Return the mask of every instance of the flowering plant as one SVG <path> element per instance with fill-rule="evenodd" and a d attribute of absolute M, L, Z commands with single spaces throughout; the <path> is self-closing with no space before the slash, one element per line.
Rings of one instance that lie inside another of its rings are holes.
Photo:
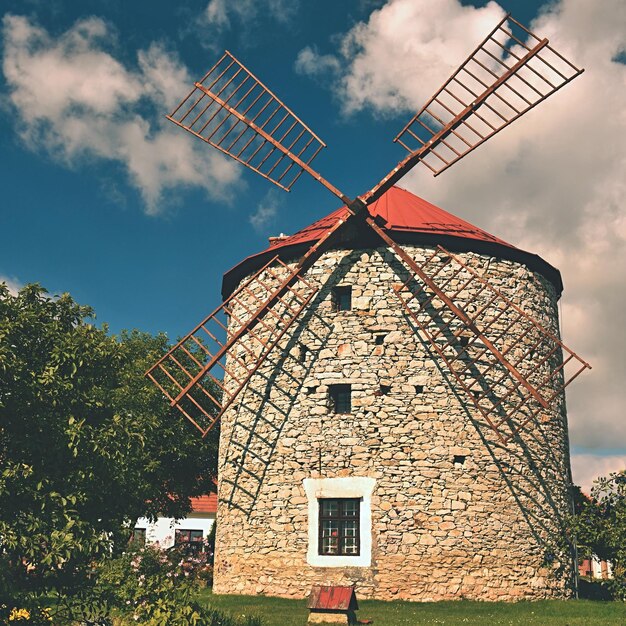
<path fill-rule="evenodd" d="M 100 576 L 100 585 L 105 589 L 120 613 L 131 623 L 135 622 L 149 626 L 201 626 L 205 624 L 219 624 L 225 626 L 260 626 L 260 621 L 254 617 L 248 617 L 243 620 L 225 615 L 198 604 L 195 598 L 203 580 L 212 575 L 212 567 L 207 563 L 207 554 L 186 555 L 177 549 L 164 550 L 156 546 L 147 545 L 138 550 L 128 552 L 109 562 L 104 566 Z"/>
<path fill-rule="evenodd" d="M 52 620 L 50 609 L 38 607 L 28 609 L 24 607 L 10 607 L 3 603 L 0 607 L 0 623 L 5 624 L 14 624 L 17 626 L 21 624 L 32 626 L 48 626 Z"/>

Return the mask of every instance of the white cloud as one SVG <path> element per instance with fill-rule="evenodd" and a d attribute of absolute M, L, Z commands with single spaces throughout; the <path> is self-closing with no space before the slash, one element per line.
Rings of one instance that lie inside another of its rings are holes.
<path fill-rule="evenodd" d="M 409 108 L 415 108 L 425 100 L 459 64 L 505 13 L 495 2 L 489 2 L 484 8 L 461 7 L 456 0 L 391 0 L 385 6 L 371 14 L 368 23 L 358 23 L 343 39 L 335 63 L 341 63 L 345 68 L 342 82 L 338 86 L 344 112 L 348 113 L 367 108 L 377 113 L 388 114 Z M 304 73 L 319 73 L 319 67 L 333 67 L 332 55 L 320 55 L 313 49 L 304 47 L 298 58 L 298 69 Z M 302 64 L 302 55 L 307 60 L 306 64 Z"/>
<path fill-rule="evenodd" d="M 299 52 L 294 66 L 296 71 L 301 74 L 312 76 L 318 76 L 330 73 L 338 73 L 342 67 L 336 56 L 329 54 L 319 54 L 316 47 L 307 46 Z"/>
<path fill-rule="evenodd" d="M 607 0 L 600 5 L 582 0 L 564 0 L 550 4 L 530 28 L 550 39 L 551 44 L 578 65 L 586 68 L 586 73 L 435 180 L 425 168 L 417 168 L 403 180 L 402 185 L 433 202 L 469 220 L 520 247 L 539 254 L 562 271 L 565 285 L 562 322 L 564 341 L 593 365 L 593 371 L 584 374 L 567 388 L 571 443 L 591 454 L 626 451 L 626 384 L 626 334 L 623 327 L 626 293 L 626 65 L 613 60 L 626 49 L 626 3 L 620 0 Z M 481 9 L 461 5 L 455 0 L 391 0 L 344 36 L 337 60 L 342 69 L 339 77 L 342 108 L 346 113 L 365 108 L 379 115 L 393 115 L 403 111 L 407 119 L 399 121 L 399 128 L 434 92 L 505 12 L 493 1 Z M 307 63 L 314 68 L 314 59 L 308 58 Z"/>
<path fill-rule="evenodd" d="M 42 150 L 69 166 L 78 167 L 84 158 L 105 160 L 120 163 L 141 195 L 148 213 L 156 213 L 161 210 L 169 194 L 180 187 L 197 185 L 213 197 L 225 198 L 241 173 L 235 165 L 163 120 L 163 111 L 169 110 L 189 89 L 191 82 L 186 69 L 158 43 L 138 52 L 137 68 L 126 67 L 104 49 L 104 44 L 114 39 L 114 33 L 107 23 L 95 16 L 80 20 L 58 38 L 51 37 L 46 31 L 23 16 L 5 15 L 3 21 L 4 50 L 2 67 L 9 90 L 8 98 L 19 114 L 18 133 L 31 150 Z"/>
<path fill-rule="evenodd" d="M 16 296 L 21 288 L 24 286 L 17 278 L 3 275 L 0 275 L 0 284 L 4 283 L 7 287 L 11 295 Z"/>
<path fill-rule="evenodd" d="M 268 227 L 273 223 L 278 212 L 280 202 L 277 196 L 273 190 L 271 190 L 266 195 L 253 214 L 248 218 L 255 231 L 259 233 L 266 231 Z"/>
<path fill-rule="evenodd" d="M 574 454 L 572 457 L 572 464 L 573 480 L 575 484 L 579 485 L 585 494 L 590 494 L 593 483 L 599 476 L 607 476 L 611 473 L 626 470 L 626 454 L 622 455 L 615 455 L 601 456 L 589 454 Z"/>
<path fill-rule="evenodd" d="M 250 26 L 262 15 L 267 15 L 277 22 L 287 23 L 295 16 L 299 6 L 299 0 L 210 0 L 204 10 L 200 23 L 210 27 L 219 33 L 233 28 L 233 17 L 239 25 Z"/>

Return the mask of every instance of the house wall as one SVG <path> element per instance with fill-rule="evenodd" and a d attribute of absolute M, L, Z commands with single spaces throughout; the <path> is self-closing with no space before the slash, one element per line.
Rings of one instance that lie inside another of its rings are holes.
<path fill-rule="evenodd" d="M 607 579 L 613 577 L 612 567 L 611 563 L 600 559 L 595 555 L 590 556 L 592 557 L 579 558 L 579 575 L 582 576 L 598 579 Z"/>
<path fill-rule="evenodd" d="M 309 308 L 251 380 L 247 388 L 222 417 L 214 592 L 219 593 L 263 594 L 304 598 L 315 584 L 356 585 L 358 598 L 430 600 L 454 599 L 511 600 L 569 596 L 574 567 L 569 547 L 564 544 L 563 524 L 571 503 L 568 489 L 570 470 L 564 398 L 560 397 L 552 408 L 540 411 L 516 439 L 504 446 L 406 318 L 392 288 L 407 279 L 406 272 L 386 248 L 362 250 L 336 250 L 325 253 L 308 272 L 306 279 L 323 286 Z M 310 522 L 319 498 L 338 493 L 359 498 L 368 509 L 367 557 L 315 558 L 317 538 Z M 557 297 L 550 283 L 516 263 L 464 252 L 460 257 L 558 336 Z M 328 403 L 329 384 L 352 384 L 352 414 L 334 415 Z M 337 284 L 353 285 L 353 311 L 333 312 L 330 289 Z M 457 297 L 469 313 L 486 303 L 491 295 L 474 282 Z M 523 332 L 513 321 L 514 311 L 506 308 L 498 324 L 507 338 Z M 560 356 L 558 352 L 551 360 L 525 373 L 536 385 Z M 246 352 L 242 348 L 226 365 L 235 375 Z M 423 260 L 433 250 L 403 246 L 417 261 Z M 380 384 L 391 386 L 389 394 L 380 396 Z M 530 347 L 535 339 L 532 332 L 523 339 Z M 382 346 L 375 343 L 376 334 L 385 334 Z M 300 343 L 308 348 L 303 360 Z M 236 385 L 226 377 L 226 387 Z M 257 324 L 255 333 L 266 332 Z M 251 296 L 248 307 L 256 306 Z"/>
<path fill-rule="evenodd" d="M 168 548 L 174 546 L 175 532 L 176 529 L 199 530 L 203 530 L 203 537 L 206 539 L 215 521 L 215 514 L 192 514 L 186 518 L 179 520 L 175 520 L 174 518 L 160 517 L 154 522 L 150 522 L 147 518 L 139 518 L 134 527 L 146 529 L 146 543 L 157 544 L 163 548 Z"/>

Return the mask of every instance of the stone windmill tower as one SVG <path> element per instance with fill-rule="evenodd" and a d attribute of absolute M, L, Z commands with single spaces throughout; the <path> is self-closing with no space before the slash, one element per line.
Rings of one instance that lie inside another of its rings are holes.
<path fill-rule="evenodd" d="M 313 169 L 310 162 L 324 145 L 281 101 L 227 52 L 168 118 L 287 190 L 305 170 L 343 201 L 343 207 L 290 237 L 275 238 L 267 250 L 247 258 L 224 276 L 223 303 L 147 373 L 167 397 L 204 435 L 220 419 L 219 497 L 215 592 L 305 596 L 313 584 L 354 584 L 362 597 L 428 600 L 451 598 L 510 599 L 568 595 L 574 568 L 562 525 L 570 505 L 570 476 L 564 388 L 589 365 L 559 340 L 557 303 L 562 287 L 559 271 L 539 257 L 519 249 L 395 186 L 396 182 L 418 162 L 438 174 L 580 74 L 580 70 L 507 15 L 396 138 L 410 154 L 371 190 L 352 201 Z"/>

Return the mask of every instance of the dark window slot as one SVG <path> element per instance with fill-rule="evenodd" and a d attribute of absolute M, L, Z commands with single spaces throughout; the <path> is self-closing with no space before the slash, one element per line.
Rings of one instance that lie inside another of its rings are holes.
<path fill-rule="evenodd" d="M 333 308 L 335 312 L 351 310 L 352 302 L 352 286 L 337 286 L 333 288 L 332 294 Z"/>
<path fill-rule="evenodd" d="M 331 408 L 334 413 L 345 414 L 351 413 L 351 384 L 337 384 L 329 386 L 329 393 Z"/>

